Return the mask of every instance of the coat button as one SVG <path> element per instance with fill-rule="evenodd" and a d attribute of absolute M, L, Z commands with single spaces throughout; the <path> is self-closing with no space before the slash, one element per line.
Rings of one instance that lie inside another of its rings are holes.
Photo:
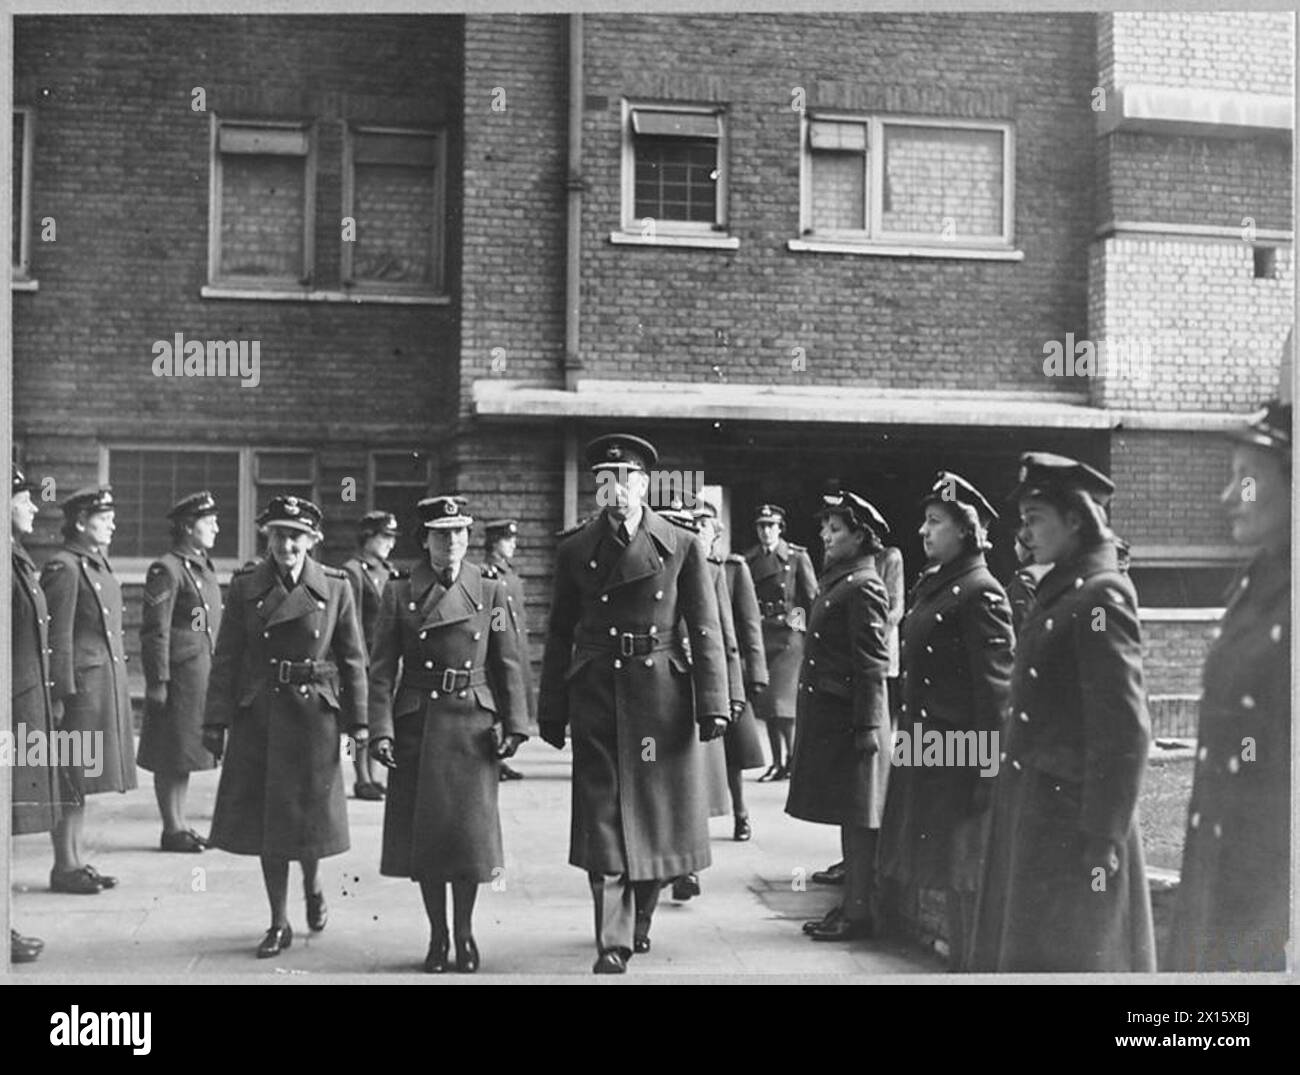
<path fill-rule="evenodd" d="M 595 570 L 597 567 L 597 561 L 593 559 L 593 560 L 589 561 L 588 565 L 589 569 Z"/>
<path fill-rule="evenodd" d="M 819 640 L 820 638 L 820 633 L 814 630 L 813 634 L 813 638 Z"/>
<path fill-rule="evenodd" d="M 1255 700 L 1251 695 L 1247 694 L 1242 696 L 1241 705 L 1243 709 L 1251 710 L 1255 708 Z"/>
<path fill-rule="evenodd" d="M 617 670 L 622 668 L 622 664 L 621 659 L 616 658 L 613 663 L 613 667 Z"/>
<path fill-rule="evenodd" d="M 1235 775 L 1240 770 L 1240 761 L 1236 755 L 1231 755 L 1228 760 L 1226 767 L 1228 772 Z"/>
<path fill-rule="evenodd" d="M 923 677 L 923 683 L 926 687 L 931 685 L 931 681 L 929 677 Z"/>
<path fill-rule="evenodd" d="M 1021 722 L 1029 722 L 1029 717 L 1026 711 L 1021 710 L 1018 717 Z"/>
<path fill-rule="evenodd" d="M 1013 769 L 1017 770 L 1017 771 L 1021 769 L 1021 765 L 1018 760 L 1013 759 L 1011 764 Z"/>
<path fill-rule="evenodd" d="M 458 693 L 458 697 L 463 699 L 467 697 L 467 690 L 462 690 Z"/>
<path fill-rule="evenodd" d="M 1030 678 L 1037 679 L 1038 675 L 1036 668 L 1031 666 L 1028 670 L 1028 674 Z"/>
<path fill-rule="evenodd" d="M 319 610 L 324 610 L 326 606 L 325 602 L 321 601 L 317 601 L 317 606 Z"/>
<path fill-rule="evenodd" d="M 415 602 L 410 602 L 408 605 L 408 610 L 414 612 L 417 607 Z"/>
<path fill-rule="evenodd" d="M 464 660 L 464 668 L 468 669 L 472 668 L 472 660 Z"/>
<path fill-rule="evenodd" d="M 609 599 L 609 594 L 602 594 L 600 597 L 600 601 L 603 603 L 608 603 Z"/>
<path fill-rule="evenodd" d="M 933 647 L 930 645 L 926 645 L 925 649 L 927 653 L 933 653 Z"/>
<path fill-rule="evenodd" d="M 954 585 L 951 591 L 954 596 L 959 596 L 961 592 L 960 585 Z"/>
<path fill-rule="evenodd" d="M 263 634 L 263 638 L 269 638 L 270 636 L 270 632 L 268 631 L 264 631 Z"/>
<path fill-rule="evenodd" d="M 1204 762 L 1208 756 L 1208 748 L 1204 746 L 1201 746 L 1197 755 L 1198 761 Z"/>
<path fill-rule="evenodd" d="M 428 631 L 421 631 L 419 635 L 420 640 L 426 640 L 428 635 Z"/>
<path fill-rule="evenodd" d="M 618 628 L 612 625 L 609 629 L 609 633 L 612 637 L 618 635 Z"/>
<path fill-rule="evenodd" d="M 430 699 L 436 700 L 439 696 L 437 691 L 430 691 Z"/>
<path fill-rule="evenodd" d="M 900 712 L 907 712 L 908 707 L 906 703 L 900 703 Z"/>
<path fill-rule="evenodd" d="M 1076 577 L 1074 584 L 1074 589 L 1079 589 L 1083 587 L 1084 583 L 1084 579 L 1081 577 Z"/>
<path fill-rule="evenodd" d="M 1190 828 L 1197 829 L 1200 823 L 1200 816 L 1199 812 L 1193 812 L 1190 817 L 1189 824 Z"/>
<path fill-rule="evenodd" d="M 1270 639 L 1275 643 L 1281 641 L 1283 634 L 1283 627 L 1281 623 L 1273 625 L 1273 626 L 1270 630 Z"/>
<path fill-rule="evenodd" d="M 313 635 L 314 638 L 319 639 L 320 637 L 320 631 L 318 630 L 314 630 Z"/>
<path fill-rule="evenodd" d="M 1216 822 L 1213 827 L 1213 834 L 1216 839 L 1221 838 L 1222 834 L 1222 826 L 1220 823 Z"/>
<path fill-rule="evenodd" d="M 1049 631 L 1053 629 L 1054 623 L 1053 618 L 1048 618 L 1045 622 L 1045 628 Z"/>
<path fill-rule="evenodd" d="M 426 669 L 432 669 L 434 666 L 433 662 L 430 660 L 425 662 Z"/>
<path fill-rule="evenodd" d="M 653 667 L 653 658 L 647 657 L 644 662 L 645 667 Z"/>
<path fill-rule="evenodd" d="M 473 636 L 473 640 L 478 641 L 481 637 L 481 632 L 475 632 Z"/>
<path fill-rule="evenodd" d="M 264 601 L 260 600 L 256 603 L 256 607 L 259 609 L 263 607 Z"/>
<path fill-rule="evenodd" d="M 655 591 L 654 598 L 656 600 L 661 600 L 664 594 L 662 590 Z"/>
<path fill-rule="evenodd" d="M 815 660 L 811 659 L 808 660 L 808 665 L 810 668 L 815 667 Z"/>

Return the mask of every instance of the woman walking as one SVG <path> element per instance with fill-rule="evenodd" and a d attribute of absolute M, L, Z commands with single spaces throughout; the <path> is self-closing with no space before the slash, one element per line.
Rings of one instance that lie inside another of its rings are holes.
<path fill-rule="evenodd" d="M 359 621 L 345 572 L 319 564 L 307 554 L 321 539 L 321 511 L 313 502 L 292 496 L 275 497 L 256 521 L 267 533 L 268 553 L 263 559 L 238 571 L 231 581 L 208 686 L 203 736 L 206 747 L 219 759 L 226 753 L 216 801 L 209 845 L 237 854 L 259 855 L 272 923 L 256 952 L 258 958 L 273 958 L 292 945 L 293 933 L 286 914 L 289 862 L 300 862 L 309 929 L 323 931 L 329 913 L 319 877 L 319 860 L 350 848 L 339 737 L 346 730 L 357 750 L 366 742 L 367 700 L 366 657 Z"/>
<path fill-rule="evenodd" d="M 873 561 L 889 528 L 874 506 L 853 492 L 843 491 L 825 495 L 819 517 L 825 557 L 809 619 L 798 692 L 796 732 L 787 813 L 802 820 L 840 826 L 845 869 L 842 903 L 823 919 L 804 925 L 815 941 L 840 941 L 872 936 L 874 929 L 875 854 L 889 773 L 891 724 L 886 693 L 888 597 Z"/>
<path fill-rule="evenodd" d="M 908 610 L 902 624 L 900 728 L 912 742 L 928 733 L 990 739 L 995 747 L 1009 692 L 1013 642 L 1010 611 L 1005 592 L 989 571 L 985 559 L 988 525 L 998 515 L 979 491 L 955 473 L 942 472 L 920 505 L 925 515 L 919 531 L 928 565 L 909 595 Z M 909 887 L 944 890 L 950 970 L 967 970 L 975 900 L 994 775 L 979 768 L 982 750 L 963 750 L 962 761 L 947 756 L 936 766 L 894 765 L 881 835 L 880 866 L 883 875 Z"/>
<path fill-rule="evenodd" d="M 472 520 L 464 497 L 442 496 L 421 500 L 418 506 L 427 557 L 406 576 L 395 578 L 385 587 L 372 651 L 370 711 L 374 737 L 371 755 L 391 771 L 385 807 L 380 874 L 408 878 L 419 882 L 432 937 L 422 969 L 431 974 L 448 971 L 447 886 L 451 885 L 456 970 L 473 974 L 481 964 L 471 922 L 479 884 L 497 878 L 504 867 L 498 806 L 499 762 L 512 756 L 527 737 L 529 716 L 517 633 L 511 625 L 506 586 L 464 559 Z"/>
<path fill-rule="evenodd" d="M 1021 538 L 1037 562 L 1054 564 L 1042 579 L 1016 645 L 1010 703 L 994 796 L 991 830 L 977 909 L 971 969 L 979 971 L 1149 971 L 1155 969 L 1151 910 L 1140 837 L 1137 805 L 1150 739 L 1142 672 L 1142 643 L 1134 589 L 1120 570 L 1104 507 L 1115 487 L 1107 477 L 1082 462 L 1045 452 L 1022 455 L 1019 482 L 1011 498 L 1021 512 Z"/>

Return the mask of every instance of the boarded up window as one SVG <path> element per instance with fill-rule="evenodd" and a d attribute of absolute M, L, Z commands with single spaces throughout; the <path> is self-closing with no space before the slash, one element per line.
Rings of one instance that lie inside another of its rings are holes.
<path fill-rule="evenodd" d="M 997 239 L 1003 235 L 1004 137 L 1002 131 L 889 124 L 883 126 L 883 180 L 881 221 L 883 232 L 932 236 L 950 234 L 955 238 Z"/>
<path fill-rule="evenodd" d="M 440 250 L 439 143 L 434 134 L 359 132 L 354 135 L 352 151 L 353 185 L 351 215 L 356 221 L 355 243 L 351 244 L 351 280 L 362 283 L 400 284 L 423 290 L 436 290 L 440 285 L 442 255 Z"/>
<path fill-rule="evenodd" d="M 307 274 L 305 234 L 308 210 L 308 168 L 309 134 L 305 129 L 264 127 L 223 124 L 218 133 L 220 192 L 220 241 L 219 274 L 224 277 L 245 277 L 301 281 Z"/>

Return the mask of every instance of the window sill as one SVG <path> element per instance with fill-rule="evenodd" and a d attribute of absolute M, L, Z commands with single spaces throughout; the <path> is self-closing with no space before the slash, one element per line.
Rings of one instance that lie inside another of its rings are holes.
<path fill-rule="evenodd" d="M 636 232 L 615 231 L 610 233 L 609 240 L 611 244 L 635 246 L 690 248 L 725 250 L 737 250 L 739 246 L 739 239 L 731 236 L 715 235 L 688 235 L 656 233 L 653 237 L 646 237 Z"/>
<path fill-rule="evenodd" d="M 447 295 L 418 295 L 331 289 L 246 288 L 216 285 L 202 285 L 199 296 L 206 299 L 338 303 L 359 305 L 364 304 L 415 305 L 426 306 L 446 306 L 451 304 L 451 297 Z"/>
<path fill-rule="evenodd" d="M 1024 251 L 1015 249 L 964 247 L 955 245 L 929 246 L 872 242 L 851 242 L 840 240 L 803 239 L 789 239 L 787 246 L 790 251 L 875 256 L 999 261 L 1024 261 Z"/>
<path fill-rule="evenodd" d="M 35 292 L 39 290 L 39 282 L 34 279 L 14 277 L 11 281 L 11 290 L 23 292 Z"/>

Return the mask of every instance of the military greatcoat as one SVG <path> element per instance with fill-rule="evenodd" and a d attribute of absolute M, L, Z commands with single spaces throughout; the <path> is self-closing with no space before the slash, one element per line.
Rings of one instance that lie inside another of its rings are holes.
<path fill-rule="evenodd" d="M 51 831 L 59 819 L 60 800 L 71 801 L 72 797 L 62 788 L 57 768 L 49 750 L 57 724 L 52 709 L 48 610 L 35 565 L 25 550 L 15 538 L 12 548 L 13 569 L 11 595 L 12 651 L 11 722 L 15 754 L 22 750 L 25 764 L 12 766 L 12 830 L 15 835 Z M 44 750 L 37 756 L 31 747 L 39 743 Z"/>
<path fill-rule="evenodd" d="M 761 736 L 757 725 L 753 703 L 747 699 L 755 686 L 769 687 L 769 677 L 762 628 L 762 618 L 751 573 L 743 556 L 731 554 L 724 561 L 724 573 L 743 673 L 746 701 L 744 709 L 728 728 L 724 741 L 727 765 L 734 769 L 758 768 L 765 764 Z"/>
<path fill-rule="evenodd" d="M 520 670 L 523 681 L 530 727 L 535 729 L 537 708 L 534 676 L 532 668 L 532 653 L 526 613 L 525 595 L 522 580 L 509 561 L 494 554 L 483 567 L 485 577 L 499 580 L 504 585 L 509 619 L 515 633 L 520 660 Z"/>
<path fill-rule="evenodd" d="M 210 837 L 211 845 L 231 852 L 297 860 L 335 855 L 348 849 L 349 842 L 340 748 L 340 734 L 367 723 L 366 654 L 350 586 L 344 573 L 307 557 L 297 584 L 288 590 L 270 556 L 237 572 L 231 581 L 209 681 L 204 723 L 229 729 Z M 300 671 L 308 661 L 314 663 L 308 682 Z"/>
<path fill-rule="evenodd" d="M 1118 571 L 1114 544 L 1107 540 L 1055 565 L 1042 579 L 1018 640 L 973 944 L 973 971 L 1150 971 L 1155 969 L 1151 910 L 1140 837 L 1137 804 L 1151 736 L 1142 676 L 1141 635 L 1135 594 L 1129 579 Z M 1108 878 L 1103 861 L 1092 862 L 1085 854 L 1098 841 L 1109 841 L 1118 851 L 1119 873 Z"/>
<path fill-rule="evenodd" d="M 354 603 L 357 609 L 368 654 L 372 646 L 384 588 L 394 574 L 394 569 L 388 562 L 358 554 L 345 562 L 340 568 L 346 573 L 353 592 Z"/>
<path fill-rule="evenodd" d="M 621 545 L 604 512 L 561 541 L 557 554 L 555 582 L 539 697 L 539 722 L 546 728 L 571 727 L 573 770 L 570 863 L 590 872 L 627 876 L 630 881 L 665 879 L 707 867 L 710 859 L 702 768 L 703 752 L 695 723 L 729 717 L 729 690 L 717 603 L 699 543 L 647 507 L 629 545 Z M 686 621 L 692 656 L 689 668 L 672 652 L 678 620 Z"/>
<path fill-rule="evenodd" d="M 899 722 L 901 759 L 910 762 L 920 752 L 913 752 L 910 741 L 931 731 L 968 733 L 963 741 L 964 759 L 945 758 L 947 765 L 894 765 L 881 837 L 880 862 L 883 873 L 903 883 L 926 888 L 949 888 L 973 892 L 977 887 L 988 813 L 975 798 L 981 784 L 991 793 L 997 770 L 998 732 L 1008 703 L 1013 649 L 1011 614 L 1006 595 L 988 569 L 982 552 L 970 552 L 923 574 L 909 596 L 900 645 L 902 693 Z M 985 737 L 993 751 L 989 775 L 981 775 L 977 736 Z"/>
<path fill-rule="evenodd" d="M 528 735 L 529 725 L 516 629 L 510 623 L 505 587 L 466 561 L 449 589 L 444 586 L 427 560 L 386 585 L 372 651 L 370 694 L 371 732 L 375 739 L 392 738 L 396 767 L 390 772 L 385 807 L 380 873 L 424 881 L 492 881 L 504 864 L 498 809 L 499 766 L 496 757 L 497 742 L 511 734 Z"/>
<path fill-rule="evenodd" d="M 50 613 L 51 697 L 65 706 L 61 730 L 97 734 L 99 775 L 90 775 L 85 765 L 64 767 L 65 777 L 79 794 L 132 790 L 137 786 L 132 714 L 128 690 L 124 644 L 122 590 L 105 556 L 78 536 L 67 541 L 47 562 L 40 578 Z"/>
<path fill-rule="evenodd" d="M 745 554 L 751 573 L 762 618 L 762 629 L 769 675 L 769 690 L 759 697 L 754 707 L 760 719 L 793 719 L 796 715 L 796 698 L 804 645 L 805 626 L 818 590 L 818 584 L 806 548 L 781 539 L 770 553 L 756 545 Z"/>
<path fill-rule="evenodd" d="M 160 710 L 146 709 L 137 758 L 139 766 L 152 772 L 179 773 L 211 769 L 217 762 L 202 743 L 202 728 L 207 686 L 222 614 L 221 589 L 211 560 L 204 554 L 175 548 L 149 567 L 144 588 L 141 631 L 141 649 L 146 683 L 166 685 L 166 703 Z"/>
<path fill-rule="evenodd" d="M 1261 971 L 1286 969 L 1285 947 L 1289 934 L 1290 768 L 1292 725 L 1290 662 L 1290 551 L 1259 554 L 1234 583 L 1219 631 L 1204 665 L 1197 760 L 1185 839 L 1183 864 L 1168 960 L 1169 969 L 1193 971 Z"/>
<path fill-rule="evenodd" d="M 885 681 L 888 669 L 887 622 L 888 598 L 871 556 L 865 555 L 834 565 L 818 581 L 818 595 L 812 606 L 798 692 L 798 709 L 787 813 L 805 821 L 879 829 L 889 776 L 891 723 Z M 854 732 L 876 728 L 880 749 L 870 758 L 857 751 Z"/>

